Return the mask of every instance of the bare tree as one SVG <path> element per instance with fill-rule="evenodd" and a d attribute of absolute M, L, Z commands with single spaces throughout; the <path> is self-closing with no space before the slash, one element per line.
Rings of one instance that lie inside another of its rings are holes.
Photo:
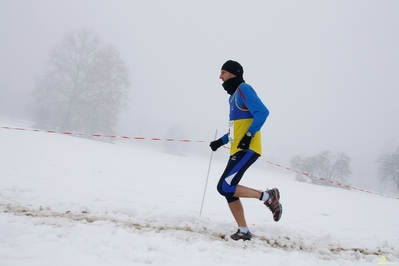
<path fill-rule="evenodd" d="M 348 178 L 352 173 L 350 170 L 350 158 L 344 153 L 338 153 L 334 155 L 329 151 L 323 151 L 316 155 L 317 159 L 317 170 L 316 174 L 328 180 L 329 180 L 341 183 L 346 183 Z"/>
<path fill-rule="evenodd" d="M 347 183 L 347 179 L 352 173 L 350 169 L 350 158 L 344 153 L 338 153 L 334 155 L 331 151 L 323 151 L 315 155 L 307 157 L 300 155 L 293 157 L 290 163 L 292 167 L 301 172 L 297 174 L 296 180 L 304 182 L 308 180 L 313 183 L 317 184 L 326 185 L 332 185 L 331 183 L 322 181 L 318 178 L 323 178 L 327 180 L 333 181 L 336 183 Z M 305 173 L 311 176 L 319 177 L 309 179 L 301 173 Z"/>
<path fill-rule="evenodd" d="M 72 31 L 66 34 L 60 43 L 56 45 L 52 49 L 45 74 L 37 80 L 31 110 L 32 116 L 38 127 L 74 131 L 80 131 L 84 133 L 112 133 L 117 122 L 117 118 L 122 109 L 126 104 L 126 95 L 130 85 L 127 68 L 112 45 L 103 46 L 97 34 L 85 29 L 78 31 Z"/>
<path fill-rule="evenodd" d="M 394 153 L 385 154 L 378 157 L 377 162 L 379 165 L 378 171 L 382 181 L 393 181 L 396 186 L 398 193 L 399 191 L 399 145 Z"/>
<path fill-rule="evenodd" d="M 313 156 L 306 157 L 303 155 L 298 155 L 294 157 L 293 157 L 290 162 L 292 168 L 293 168 L 299 171 L 301 173 L 297 173 L 296 180 L 298 181 L 305 182 L 309 179 L 302 173 L 305 173 L 311 176 L 315 174 L 316 168 L 317 167 L 316 158 Z"/>

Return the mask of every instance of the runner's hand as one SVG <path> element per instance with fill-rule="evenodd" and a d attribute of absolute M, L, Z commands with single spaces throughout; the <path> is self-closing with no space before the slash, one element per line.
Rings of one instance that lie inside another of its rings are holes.
<path fill-rule="evenodd" d="M 245 135 L 244 136 L 239 143 L 237 147 L 238 148 L 245 150 L 249 149 L 250 143 L 252 139 L 252 136 L 250 136 L 247 134 Z"/>
<path fill-rule="evenodd" d="M 219 140 L 212 141 L 209 146 L 210 146 L 213 151 L 215 151 L 223 145 L 223 143 L 222 139 L 217 139 Z"/>

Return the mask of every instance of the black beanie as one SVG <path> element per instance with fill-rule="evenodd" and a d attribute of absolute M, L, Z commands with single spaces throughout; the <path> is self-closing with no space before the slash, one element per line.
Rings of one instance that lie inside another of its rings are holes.
<path fill-rule="evenodd" d="M 243 69 L 243 67 L 237 62 L 232 60 L 228 60 L 228 61 L 224 63 L 221 69 L 229 72 L 237 76 L 238 77 L 242 77 L 244 72 Z"/>

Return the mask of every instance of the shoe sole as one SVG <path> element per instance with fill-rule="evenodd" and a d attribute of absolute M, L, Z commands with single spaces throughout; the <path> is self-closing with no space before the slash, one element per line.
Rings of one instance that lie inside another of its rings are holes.
<path fill-rule="evenodd" d="M 283 210 L 282 205 L 279 200 L 280 198 L 280 193 L 278 189 L 276 188 L 274 188 L 275 192 L 276 192 L 275 195 L 277 197 L 280 210 L 279 215 L 276 220 L 274 217 L 274 215 L 272 212 L 273 216 L 273 220 L 276 222 L 277 222 L 281 219 L 282 213 Z"/>
<path fill-rule="evenodd" d="M 281 219 L 282 214 L 283 210 L 283 208 L 280 202 L 279 204 L 280 210 L 279 215 L 275 220 L 274 218 L 274 214 L 273 217 L 274 221 L 277 222 Z"/>
<path fill-rule="evenodd" d="M 280 199 L 280 193 L 278 189 L 276 187 L 275 190 L 277 193 L 276 192 L 278 200 Z"/>
<path fill-rule="evenodd" d="M 252 237 L 249 239 L 235 239 L 230 236 L 232 235 L 220 235 L 220 238 L 224 240 L 228 240 L 230 239 L 236 241 L 242 240 L 245 241 L 251 241 Z"/>
<path fill-rule="evenodd" d="M 252 239 L 250 238 L 233 238 L 231 235 L 230 237 L 231 239 L 235 241 L 243 240 L 244 241 L 249 241 Z"/>
<path fill-rule="evenodd" d="M 281 219 L 281 218 L 283 210 L 282 205 L 279 200 L 280 198 L 280 193 L 278 189 L 276 187 L 275 191 L 276 190 L 277 197 L 280 210 L 279 215 L 277 218 L 278 219 L 273 219 L 277 222 Z M 274 214 L 273 217 L 274 218 Z"/>

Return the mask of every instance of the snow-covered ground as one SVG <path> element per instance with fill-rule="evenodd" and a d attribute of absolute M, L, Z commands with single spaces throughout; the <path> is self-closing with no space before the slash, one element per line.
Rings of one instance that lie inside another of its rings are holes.
<path fill-rule="evenodd" d="M 255 238 L 249 242 L 221 240 L 219 235 L 236 232 L 236 226 L 225 201 L 217 192 L 215 188 L 217 181 L 225 166 L 225 161 L 213 160 L 201 216 L 200 212 L 208 168 L 209 158 L 190 156 L 185 157 L 164 153 L 153 147 L 146 147 L 143 142 L 130 140 L 118 141 L 114 144 L 51 133 L 15 130 L 0 128 L 0 265 L 52 265 L 209 265 L 305 265 L 360 265 L 399 264 L 399 200 L 367 193 L 301 183 L 295 181 L 292 173 L 283 174 L 252 167 L 246 172 L 241 184 L 260 189 L 279 187 L 284 211 L 280 222 L 274 222 L 270 211 L 257 200 L 243 199 L 248 223 Z M 187 145 L 208 145 L 205 143 L 187 143 Z M 265 163 L 260 160 L 256 164 Z"/>

